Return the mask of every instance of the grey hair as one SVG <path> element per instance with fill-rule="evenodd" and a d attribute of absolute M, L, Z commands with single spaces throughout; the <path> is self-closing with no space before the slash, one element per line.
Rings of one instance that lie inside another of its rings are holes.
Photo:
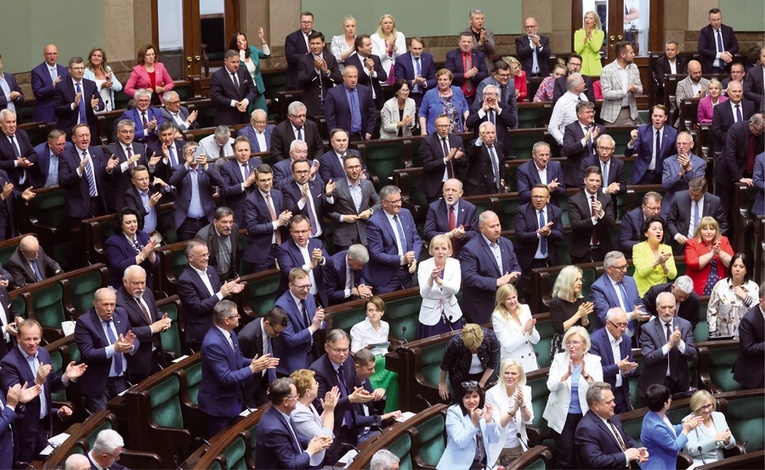
<path fill-rule="evenodd" d="M 224 125 L 220 125 L 215 128 L 215 129 L 214 133 L 215 137 L 221 137 L 223 136 L 230 137 L 231 133 L 231 131 L 229 127 Z"/>
<path fill-rule="evenodd" d="M 146 273 L 145 272 L 144 268 L 138 265 L 133 264 L 125 268 L 123 275 L 123 279 L 127 280 L 132 279 L 134 275 L 140 272 Z"/>
<path fill-rule="evenodd" d="M 607 253 L 604 258 L 604 267 L 608 267 L 612 265 L 616 259 L 623 257 L 625 257 L 624 253 L 623 252 L 614 250 Z"/>
<path fill-rule="evenodd" d="M 305 104 L 300 101 L 292 101 L 294 102 L 290 103 L 287 110 L 289 115 L 294 115 L 297 111 L 302 110 L 306 110 L 306 108 Z"/>
<path fill-rule="evenodd" d="M 263 116 L 267 118 L 267 115 L 265 111 L 259 108 L 253 110 L 250 116 L 253 120 L 255 118 L 256 114 L 263 114 Z"/>
<path fill-rule="evenodd" d="M 605 382 L 595 382 L 590 384 L 586 394 L 586 399 L 587 405 L 591 407 L 595 403 L 597 403 L 603 400 L 602 393 L 603 390 L 611 390 L 611 385 Z"/>
<path fill-rule="evenodd" d="M 601 140 L 607 139 L 610 140 L 612 145 L 615 145 L 616 143 L 614 139 L 610 135 L 606 134 L 602 134 L 599 138 L 598 136 L 597 143 L 599 144 Z"/>
<path fill-rule="evenodd" d="M 392 185 L 385 185 L 380 191 L 379 195 L 381 200 L 387 200 L 388 196 L 397 195 L 401 193 L 401 189 L 396 186 Z"/>
<path fill-rule="evenodd" d="M 121 119 L 117 124 L 117 129 L 119 130 L 125 127 L 135 128 L 136 125 L 132 120 L 128 119 Z"/>
<path fill-rule="evenodd" d="M 669 300 L 670 298 L 674 306 L 675 305 L 677 304 L 676 300 L 674 296 L 669 292 L 662 292 L 657 295 L 656 302 L 657 308 L 660 301 L 664 296 L 665 297 Z"/>
<path fill-rule="evenodd" d="M 616 315 L 616 314 L 620 313 L 624 313 L 626 317 L 626 312 L 623 308 L 619 307 L 613 307 L 608 310 L 606 316 L 606 320 L 611 322 Z"/>
<path fill-rule="evenodd" d="M 221 206 L 216 209 L 216 210 L 214 214 L 214 220 L 220 220 L 221 218 L 234 215 L 233 210 L 226 206 Z"/>
<path fill-rule="evenodd" d="M 6 116 L 7 116 L 11 115 L 16 116 L 16 114 L 15 112 L 7 108 L 0 111 L 0 119 L 5 120 Z"/>
<path fill-rule="evenodd" d="M 349 247 L 347 256 L 350 259 L 359 263 L 366 264 L 369 262 L 369 254 L 367 249 L 364 245 L 360 244 L 354 244 Z"/>
<path fill-rule="evenodd" d="M 214 306 L 213 311 L 213 319 L 216 324 L 220 324 L 224 322 L 225 319 L 232 315 L 237 309 L 237 305 L 233 301 L 227 300 L 221 300 Z"/>
<path fill-rule="evenodd" d="M 111 453 L 119 447 L 124 447 L 124 441 L 121 435 L 117 431 L 110 429 L 104 429 L 98 433 L 97 437 L 92 449 L 94 454 L 105 453 Z"/>
<path fill-rule="evenodd" d="M 479 227 L 483 227 L 488 219 L 491 217 L 498 217 L 496 213 L 490 210 L 486 210 L 479 215 Z"/>
<path fill-rule="evenodd" d="M 499 94 L 499 90 L 497 86 L 493 85 L 488 85 L 484 87 L 483 92 L 485 95 L 487 91 L 489 88 L 494 89 L 497 94 Z"/>
<path fill-rule="evenodd" d="M 348 334 L 344 329 L 336 328 L 327 333 L 326 340 L 325 342 L 328 344 L 331 344 L 339 340 L 344 339 L 350 341 L 350 338 Z"/>
<path fill-rule="evenodd" d="M 134 95 L 134 99 L 136 99 L 140 97 L 146 97 L 151 98 L 151 92 L 145 89 L 140 89 L 136 91 Z"/>
<path fill-rule="evenodd" d="M 296 148 L 298 146 L 305 146 L 307 150 L 308 146 L 305 141 L 299 140 L 293 140 L 290 144 L 289 153 L 293 152 Z"/>
<path fill-rule="evenodd" d="M 574 73 L 570 75 L 569 75 L 566 82 L 566 87 L 568 91 L 573 91 L 576 87 L 580 85 L 583 79 L 581 74 L 579 73 Z"/>
<path fill-rule="evenodd" d="M 354 65 L 346 65 L 343 71 L 342 75 L 345 76 L 347 71 L 351 71 L 352 70 L 357 72 L 358 74 L 358 68 Z"/>
<path fill-rule="evenodd" d="M 162 97 L 164 103 L 165 102 L 170 101 L 175 97 L 179 97 L 178 93 L 174 90 L 170 90 L 165 92 Z"/>
<path fill-rule="evenodd" d="M 674 287 L 682 293 L 689 294 L 693 291 L 694 287 L 692 279 L 688 275 L 683 275 L 678 277 L 674 282 Z"/>
<path fill-rule="evenodd" d="M 533 144 L 532 151 L 535 155 L 536 154 L 539 148 L 542 147 L 547 147 L 549 151 L 550 150 L 550 146 L 547 142 L 541 141 L 539 141 Z"/>
<path fill-rule="evenodd" d="M 398 457 L 387 449 L 379 449 L 373 456 L 370 462 L 370 470 L 389 470 L 393 468 L 396 463 L 397 465 L 400 461 Z"/>
<path fill-rule="evenodd" d="M 197 239 L 192 239 L 187 242 L 187 243 L 185 251 L 187 258 L 190 256 L 196 246 L 198 246 L 202 245 L 206 247 L 207 245 L 204 241 Z"/>
<path fill-rule="evenodd" d="M 485 121 L 479 125 L 479 132 L 485 131 L 486 128 L 490 126 L 495 128 L 496 129 L 495 125 L 489 121 Z"/>

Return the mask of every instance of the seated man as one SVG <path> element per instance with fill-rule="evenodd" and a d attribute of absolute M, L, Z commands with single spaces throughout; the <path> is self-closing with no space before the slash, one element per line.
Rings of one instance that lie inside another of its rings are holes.
<path fill-rule="evenodd" d="M 315 159 L 313 160 L 308 159 L 309 151 L 307 144 L 301 140 L 293 140 L 289 145 L 289 158 L 275 163 L 272 168 L 273 172 L 273 186 L 283 192 L 285 186 L 292 184 L 294 181 L 294 177 L 292 173 L 292 164 L 296 161 L 307 161 L 309 164 L 309 169 L 308 180 L 317 182 L 320 186 L 324 186 L 319 171 L 320 161 Z"/>
<path fill-rule="evenodd" d="M 209 163 L 234 155 L 233 145 L 235 140 L 231 135 L 231 129 L 227 126 L 220 125 L 215 128 L 214 134 L 205 137 L 199 141 L 199 145 L 203 153 L 207 155 Z"/>
<path fill-rule="evenodd" d="M 13 253 L 6 267 L 13 277 L 13 285 L 16 287 L 21 287 L 38 282 L 63 272 L 61 266 L 54 260 L 47 255 L 34 234 L 26 235 L 20 240 L 19 245 Z"/>
<path fill-rule="evenodd" d="M 165 122 L 170 122 L 183 132 L 189 129 L 195 129 L 200 127 L 197 121 L 198 112 L 196 109 L 190 112 L 188 108 L 181 105 L 181 101 L 177 91 L 166 91 L 163 95 L 163 105 L 160 109 Z"/>
<path fill-rule="evenodd" d="M 606 315 L 609 309 L 616 307 L 622 308 L 627 313 L 628 323 L 627 334 L 634 338 L 636 330 L 636 321 L 647 321 L 650 317 L 643 309 L 642 300 L 639 296 L 634 278 L 625 274 L 628 266 L 624 254 L 618 251 L 612 251 L 607 253 L 604 260 L 605 272 L 592 285 L 590 289 L 590 298 L 594 306 L 595 317 L 591 321 L 594 328 L 598 329 L 604 327 L 606 323 Z"/>
<path fill-rule="evenodd" d="M 237 133 L 237 137 L 242 136 L 248 138 L 250 142 L 251 149 L 253 153 L 259 153 L 268 152 L 271 147 L 271 137 L 275 127 L 273 124 L 267 124 L 267 115 L 264 110 L 256 109 L 251 113 L 250 120 L 250 126 L 242 127 Z"/>
<path fill-rule="evenodd" d="M 359 386 L 372 395 L 372 400 L 365 403 L 354 403 L 355 422 L 358 433 L 358 442 L 361 443 L 382 432 L 383 423 L 392 418 L 397 418 L 401 416 L 400 410 L 392 411 L 388 413 L 384 412 L 386 405 L 386 390 L 382 388 L 374 389 L 369 379 L 375 372 L 376 357 L 369 349 L 361 349 L 352 356 L 358 380 Z"/>
<path fill-rule="evenodd" d="M 699 322 L 700 306 L 700 297 L 694 290 L 693 280 L 688 276 L 684 275 L 677 277 L 673 283 L 666 283 L 653 286 L 645 293 L 642 300 L 647 313 L 654 316 L 657 316 L 656 301 L 656 297 L 662 292 L 668 292 L 672 294 L 676 300 L 677 310 L 677 316 L 686 320 L 691 323 L 693 330 Z"/>
<path fill-rule="evenodd" d="M 306 105 L 299 101 L 294 101 L 288 105 L 287 114 L 288 119 L 277 124 L 272 131 L 271 136 L 270 150 L 275 162 L 282 161 L 288 157 L 288 153 L 291 148 L 291 143 L 295 140 L 300 140 L 305 142 L 308 148 L 308 154 L 311 160 L 319 158 L 324 152 L 323 142 L 319 132 L 318 127 L 314 121 L 306 119 Z"/>
<path fill-rule="evenodd" d="M 339 251 L 329 259 L 324 270 L 324 282 L 330 304 L 337 304 L 361 298 L 367 298 L 372 296 L 372 286 L 367 286 L 363 275 L 364 269 L 369 260 L 369 255 L 365 246 L 361 244 L 355 244 L 350 246 L 348 250 Z"/>
<path fill-rule="evenodd" d="M 348 148 L 349 140 L 348 132 L 340 128 L 330 129 L 330 143 L 331 149 L 320 157 L 319 175 L 322 181 L 327 182 L 331 180 L 336 182 L 340 179 L 346 177 L 345 166 L 344 162 L 347 157 L 354 156 L 361 158 L 360 154 L 357 150 Z M 362 170 L 359 176 L 363 179 L 369 179 L 368 171 L 362 161 Z"/>
<path fill-rule="evenodd" d="M 663 93 L 665 81 L 665 75 L 683 74 L 686 70 L 686 61 L 683 57 L 678 55 L 679 51 L 679 46 L 676 40 L 668 40 L 665 45 L 665 55 L 661 57 L 656 61 L 653 76 L 658 85 L 657 96 L 658 100 L 663 100 Z"/>
<path fill-rule="evenodd" d="M 117 463 L 124 448 L 124 441 L 121 435 L 116 431 L 112 429 L 104 429 L 99 432 L 91 449 L 86 455 L 86 460 L 91 468 L 118 470 L 128 469 Z M 67 470 L 69 463 L 69 459 L 67 459 Z"/>

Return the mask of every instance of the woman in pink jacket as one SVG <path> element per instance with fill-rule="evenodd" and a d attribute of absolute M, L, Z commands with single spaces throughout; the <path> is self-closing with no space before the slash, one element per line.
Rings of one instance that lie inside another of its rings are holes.
<path fill-rule="evenodd" d="M 152 93 L 152 97 L 151 101 L 152 105 L 157 105 L 162 104 L 162 94 L 166 91 L 172 90 L 174 86 L 173 81 L 164 65 L 158 61 L 158 55 L 156 47 L 152 44 L 146 44 L 138 51 L 137 56 L 138 63 L 132 70 L 129 78 L 124 88 L 124 93 L 132 98 L 138 89 L 147 89 Z"/>

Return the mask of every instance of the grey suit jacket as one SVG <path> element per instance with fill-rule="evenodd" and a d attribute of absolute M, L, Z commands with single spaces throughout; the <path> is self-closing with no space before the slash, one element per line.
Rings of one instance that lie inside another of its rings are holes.
<path fill-rule="evenodd" d="M 629 94 L 623 89 L 616 61 L 604 66 L 601 73 L 601 82 L 604 101 L 601 109 L 601 113 L 600 117 L 607 123 L 613 123 L 620 112 L 622 100 L 627 94 L 630 110 L 631 119 L 637 119 L 638 115 L 638 111 L 635 96 L 643 93 L 643 89 L 638 68 L 635 64 L 631 64 L 626 68 L 629 75 L 629 83 L 637 85 L 638 89 L 634 92 Z"/>
<path fill-rule="evenodd" d="M 7 270 L 13 275 L 13 285 L 17 287 L 22 287 L 37 282 L 36 278 L 31 266 L 23 257 L 18 246 L 6 266 Z M 63 271 L 60 265 L 46 254 L 42 246 L 40 246 L 37 260 L 36 261 L 37 266 L 43 279 L 51 277 Z"/>
<path fill-rule="evenodd" d="M 358 212 L 350 193 L 347 177 L 337 180 L 334 195 L 334 211 L 328 215 L 333 222 L 334 231 L 333 236 L 334 245 L 347 246 L 357 243 L 367 245 L 366 228 L 366 220 L 358 220 L 353 223 L 340 222 L 340 215 L 357 214 L 371 208 L 373 213 L 377 213 L 382 208 L 379 196 L 376 192 L 373 185 L 369 180 L 363 179 L 358 180 L 362 190 L 362 199 Z"/>
<path fill-rule="evenodd" d="M 675 98 L 675 105 L 677 109 L 681 109 L 682 101 L 685 99 L 695 98 L 696 96 L 692 88 L 692 83 L 689 76 L 688 76 L 677 83 Z M 700 81 L 701 86 L 704 90 L 708 90 L 709 80 L 702 77 Z M 678 118 L 674 124 L 674 127 L 678 127 L 680 120 L 679 115 Z"/>

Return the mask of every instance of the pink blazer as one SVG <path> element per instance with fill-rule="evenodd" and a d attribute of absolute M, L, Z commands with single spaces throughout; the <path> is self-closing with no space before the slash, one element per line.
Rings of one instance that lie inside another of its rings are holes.
<path fill-rule="evenodd" d="M 711 97 L 708 95 L 700 99 L 698 106 L 697 115 L 697 123 L 711 123 L 713 119 L 713 113 L 714 107 L 711 101 Z M 718 105 L 728 100 L 728 98 L 721 95 L 718 100 Z"/>
<path fill-rule="evenodd" d="M 130 76 L 123 90 L 126 95 L 133 97 L 137 89 L 150 88 L 151 84 L 148 73 L 144 65 L 138 64 L 132 70 Z M 154 64 L 156 80 L 156 86 L 162 86 L 166 92 L 173 89 L 174 83 L 163 64 L 156 61 Z M 160 101 L 162 97 L 160 93 Z"/>

